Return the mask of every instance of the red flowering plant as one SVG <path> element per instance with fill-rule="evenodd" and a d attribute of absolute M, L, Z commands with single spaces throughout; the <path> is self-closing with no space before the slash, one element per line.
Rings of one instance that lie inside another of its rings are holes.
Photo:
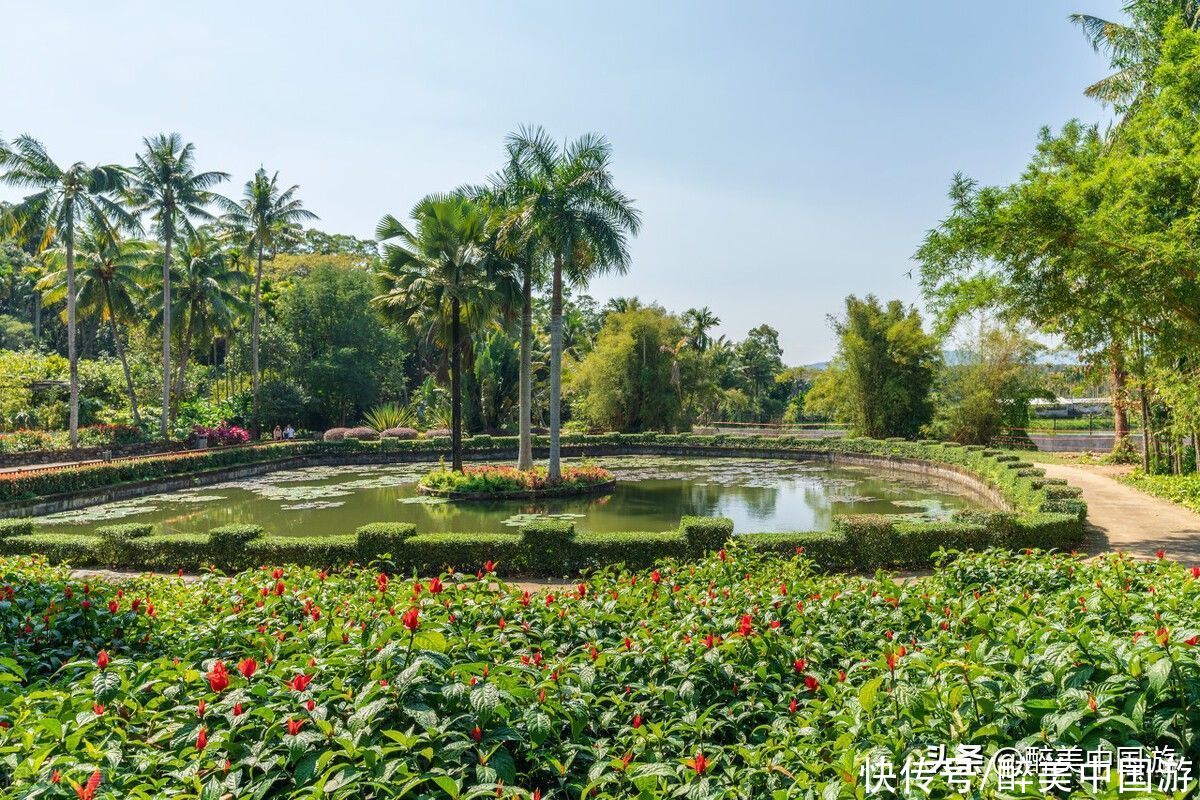
<path fill-rule="evenodd" d="M 579 582 L 538 592 L 470 571 L 409 579 L 394 575 L 381 593 L 378 569 L 262 569 L 183 582 L 172 576 L 111 581 L 77 578 L 36 558 L 0 560 L 0 795 L 70 797 L 75 786 L 98 799 L 183 791 L 191 796 L 359 798 L 461 796 L 548 797 L 855 797 L 861 795 L 861 768 L 868 752 L 903 754 L 912 742 L 980 745 L 985 756 L 1023 741 L 1042 747 L 1166 746 L 1195 759 L 1200 725 L 1200 578 L 1168 559 L 1141 562 L 1115 555 L 1088 560 L 1060 554 L 964 553 L 917 581 L 821 574 L 808 559 L 759 555 L 733 543 L 720 555 L 696 562 L 661 561 L 651 573 L 606 568 Z"/>

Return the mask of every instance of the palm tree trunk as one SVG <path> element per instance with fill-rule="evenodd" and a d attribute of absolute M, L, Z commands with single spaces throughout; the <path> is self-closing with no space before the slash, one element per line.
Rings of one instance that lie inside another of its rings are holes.
<path fill-rule="evenodd" d="M 261 241 L 258 248 L 254 287 L 251 333 L 253 411 L 256 426 L 258 417 L 260 392 L 259 353 L 260 319 L 261 287 L 263 259 L 263 247 Z M 259 432 L 255 430 L 255 435 Z"/>
<path fill-rule="evenodd" d="M 532 365 L 532 263 L 526 263 L 524 271 L 520 350 L 519 405 L 519 451 L 517 468 L 521 470 L 529 470 L 533 467 L 531 426 L 532 384 L 531 374 Z"/>
<path fill-rule="evenodd" d="M 131 409 L 131 414 L 134 425 L 140 427 L 141 423 L 135 390 L 121 337 L 116 322 L 109 289 L 105 284 L 104 289 L 105 302 L 107 307 L 111 332 L 118 357 L 122 367 L 127 388 Z"/>
<path fill-rule="evenodd" d="M 35 284 L 33 295 L 33 315 L 35 344 L 40 346 L 42 334 L 41 315 L 42 308 L 40 292 L 36 288 Z"/>
<path fill-rule="evenodd" d="M 1150 469 L 1150 450 L 1151 446 L 1150 441 L 1152 434 L 1150 419 L 1149 403 L 1144 378 L 1140 387 L 1140 397 L 1142 433 L 1142 465 L 1143 471 L 1148 473 Z"/>
<path fill-rule="evenodd" d="M 163 311 L 162 356 L 163 377 L 162 384 L 162 408 L 160 422 L 160 436 L 164 439 L 168 439 L 168 432 L 171 396 L 170 345 L 171 329 L 170 306 L 170 263 L 173 233 L 169 221 L 164 230 L 163 287 Z"/>
<path fill-rule="evenodd" d="M 451 362 L 450 366 L 451 376 L 452 411 L 451 418 L 452 458 L 452 470 L 462 471 L 462 409 L 460 379 L 461 359 L 460 334 L 460 301 L 456 298 L 451 300 Z"/>
<path fill-rule="evenodd" d="M 552 290 L 551 319 L 550 323 L 551 333 L 549 419 L 549 449 L 548 480 L 555 481 L 561 477 L 560 449 L 562 332 L 562 282 L 563 262 L 562 253 L 556 252 L 554 258 Z"/>
<path fill-rule="evenodd" d="M 79 399 L 78 360 L 76 341 L 76 299 L 75 276 L 75 258 L 73 236 L 73 231 L 68 228 L 66 238 L 67 306 L 69 379 L 70 386 L 69 413 L 69 443 L 72 450 L 78 447 Z"/>

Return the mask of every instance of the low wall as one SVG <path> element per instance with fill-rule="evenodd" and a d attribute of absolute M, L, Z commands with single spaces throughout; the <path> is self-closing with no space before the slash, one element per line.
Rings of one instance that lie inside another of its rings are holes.
<path fill-rule="evenodd" d="M 0 518 L 41 516 L 75 510 L 97 505 L 260 476 L 277 471 L 312 466 L 331 466 L 437 462 L 444 454 L 427 451 L 389 451 L 385 452 L 339 453 L 293 456 L 267 462 L 218 468 L 182 476 L 148 480 L 6 504 L 0 511 Z M 968 469 L 955 465 L 891 456 L 814 451 L 792 451 L 767 448 L 757 449 L 630 444 L 626 445 L 564 445 L 561 449 L 563 457 L 594 457 L 636 455 L 652 455 L 700 458 L 765 458 L 853 465 L 923 475 L 958 487 L 982 504 L 1004 510 L 1012 510 L 1012 506 L 996 488 Z M 514 448 L 463 453 L 464 460 L 473 461 L 515 460 L 517 453 Z M 534 448 L 534 457 L 544 459 L 548 455 L 545 448 Z"/>
<path fill-rule="evenodd" d="M 187 442 L 145 442 L 123 446 L 113 445 L 81 447 L 76 449 L 46 450 L 0 454 L 0 469 L 28 466 L 99 460 L 104 459 L 107 455 L 112 458 L 178 452 L 188 448 Z"/>

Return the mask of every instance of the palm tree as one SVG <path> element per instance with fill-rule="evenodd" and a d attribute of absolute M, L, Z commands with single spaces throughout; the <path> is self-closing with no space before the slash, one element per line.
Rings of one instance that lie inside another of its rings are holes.
<path fill-rule="evenodd" d="M 228 178 L 226 173 L 213 171 L 199 173 L 195 171 L 194 144 L 185 144 L 177 132 L 143 139 L 144 151 L 136 156 L 129 196 L 135 212 L 150 215 L 154 222 L 162 247 L 162 306 L 164 313 L 162 324 L 162 356 L 163 378 L 160 435 L 167 438 L 171 399 L 170 344 L 171 338 L 171 267 L 172 249 L 179 232 L 191 233 L 193 219 L 210 220 L 213 216 L 206 209 L 217 197 L 210 189 Z"/>
<path fill-rule="evenodd" d="M 561 475 L 560 453 L 563 283 L 564 275 L 576 285 L 585 285 L 592 276 L 611 269 L 624 274 L 628 267 L 627 235 L 635 235 L 640 226 L 640 215 L 629 198 L 616 189 L 611 172 L 611 147 L 605 138 L 591 133 L 559 147 L 541 128 L 522 129 L 509 137 L 509 148 L 520 165 L 519 214 L 527 220 L 528 228 L 550 255 L 552 261 L 549 478 L 556 481 Z"/>
<path fill-rule="evenodd" d="M 693 308 L 686 311 L 683 316 L 683 321 L 688 333 L 689 344 L 696 350 L 704 353 L 713 341 L 708 335 L 708 330 L 720 324 L 720 319 L 706 306 L 698 309 Z"/>
<path fill-rule="evenodd" d="M 488 248 L 490 220 L 484 205 L 460 195 L 431 195 L 420 201 L 411 213 L 416 228 L 412 231 L 390 214 L 382 219 L 377 227 L 377 239 L 384 243 L 383 264 L 378 278 L 381 292 L 371 303 L 398 321 L 415 327 L 449 348 L 451 400 L 452 469 L 462 471 L 462 423 L 461 360 L 466 331 L 482 327 L 499 301 L 495 273 L 489 264 Z"/>
<path fill-rule="evenodd" d="M 233 225 L 245 231 L 248 250 L 257 258 L 253 287 L 251 331 L 251 365 L 254 415 L 258 418 L 260 387 L 259 350 L 263 256 L 268 250 L 273 254 L 280 243 L 295 239 L 295 229 L 301 222 L 317 219 L 317 215 L 303 208 L 301 201 L 295 197 L 298 184 L 280 192 L 277 172 L 269 177 L 264 168 L 260 167 L 252 179 L 245 184 L 241 204 L 228 204 L 227 220 Z"/>
<path fill-rule="evenodd" d="M 249 276 L 230 263 L 218 239 L 205 229 L 199 228 L 177 241 L 177 258 L 172 271 L 169 313 L 164 313 L 164 293 L 158 292 L 151 296 L 148 305 L 156 311 L 154 326 L 161 325 L 167 316 L 178 321 L 182 327 L 179 333 L 180 357 L 176 372 L 174 393 L 178 398 L 183 394 L 187 367 L 196 335 L 208 338 L 218 333 L 231 331 L 238 319 L 250 310 L 240 291 L 251 283 Z"/>
<path fill-rule="evenodd" d="M 111 240 L 114 226 L 135 227 L 137 223 L 112 197 L 124 187 L 126 172 L 117 165 L 90 166 L 77 162 L 64 169 L 51 159 L 40 141 L 23 134 L 10 145 L 0 149 L 0 166 L 5 169 L 0 179 L 7 184 L 36 190 L 13 209 L 14 228 L 41 231 L 44 238 L 37 249 L 41 250 L 53 239 L 58 239 L 65 252 L 65 271 L 70 389 L 69 414 L 69 441 L 72 448 L 78 445 L 79 390 L 76 332 L 77 293 L 75 267 L 77 230 L 81 224 L 89 225 Z"/>
<path fill-rule="evenodd" d="M 1069 19 L 1081 28 L 1097 52 L 1105 51 L 1115 72 L 1085 88 L 1085 95 L 1114 107 L 1122 116 L 1116 127 L 1136 108 L 1148 87 L 1158 63 L 1164 28 L 1171 16 L 1177 16 L 1193 31 L 1200 30 L 1200 3 L 1196 0 L 1171 0 L 1164 2 L 1147 3 L 1142 0 L 1133 0 L 1124 6 L 1124 11 L 1132 17 L 1128 25 L 1081 13 L 1072 14 Z"/>
<path fill-rule="evenodd" d="M 118 321 L 125 324 L 136 318 L 143 291 L 139 281 L 154 253 L 153 245 L 137 240 L 112 240 L 101 231 L 88 229 L 79 242 L 79 255 L 83 263 L 76 276 L 77 303 L 83 313 L 108 321 L 115 348 L 123 370 L 133 423 L 140 427 L 141 421 L 135 390 Z M 66 270 L 58 270 L 43 277 L 37 284 L 48 302 L 60 302 L 67 296 Z"/>
<path fill-rule="evenodd" d="M 498 255 L 511 263 L 521 298 L 521 317 L 519 341 L 519 381 L 518 425 L 519 441 L 517 467 L 520 471 L 532 469 L 532 415 L 533 287 L 540 279 L 544 258 L 540 243 L 521 207 L 522 190 L 527 178 L 514 141 L 510 138 L 507 147 L 508 162 L 502 170 L 490 178 L 487 187 L 467 187 L 466 194 L 487 204 L 494 214 L 496 233 L 494 246 Z"/>

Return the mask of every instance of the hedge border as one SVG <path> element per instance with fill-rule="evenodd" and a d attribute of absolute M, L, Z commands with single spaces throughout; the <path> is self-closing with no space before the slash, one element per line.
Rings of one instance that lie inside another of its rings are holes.
<path fill-rule="evenodd" d="M 0 555 L 44 553 L 52 560 L 92 566 L 116 564 L 129 568 L 196 570 L 211 565 L 226 570 L 283 562 L 328 567 L 354 562 L 382 560 L 398 571 L 430 572 L 449 567 L 474 570 L 487 561 L 495 562 L 504 574 L 558 576 L 619 563 L 638 569 L 663 558 L 692 558 L 725 545 L 734 534 L 732 521 L 722 518 L 684 517 L 674 532 L 575 533 L 573 526 L 550 522 L 524 526 L 519 533 L 418 533 L 411 524 L 381 523 L 364 526 L 353 534 L 304 537 L 263 535 L 259 526 L 224 526 L 204 535 L 177 536 L 113 535 L 91 537 L 31 532 L 27 520 L 12 520 L 0 527 Z M 713 455 L 760 455 L 865 456 L 949 466 L 970 474 L 1003 497 L 1013 511 L 964 513 L 949 522 L 914 522 L 888 517 L 860 516 L 840 517 L 833 532 L 745 532 L 735 538 L 748 547 L 779 552 L 804 552 L 829 568 L 927 567 L 940 549 L 979 549 L 995 546 L 1016 549 L 1061 549 L 1074 545 L 1082 536 L 1086 508 L 1076 488 L 1045 478 L 1044 472 L 1009 454 L 959 444 L 863 439 L 819 439 L 643 434 L 605 434 L 564 437 L 564 446 L 600 449 L 627 447 L 645 453 Z M 446 444 L 435 439 L 295 443 L 274 454 L 276 460 L 303 455 L 328 457 L 399 453 L 440 455 Z M 495 456 L 516 446 L 516 437 L 477 436 L 467 441 L 473 456 Z M 193 461 L 176 458 L 147 468 L 153 475 Z M 115 473 L 98 471 L 93 477 L 111 478 Z"/>

